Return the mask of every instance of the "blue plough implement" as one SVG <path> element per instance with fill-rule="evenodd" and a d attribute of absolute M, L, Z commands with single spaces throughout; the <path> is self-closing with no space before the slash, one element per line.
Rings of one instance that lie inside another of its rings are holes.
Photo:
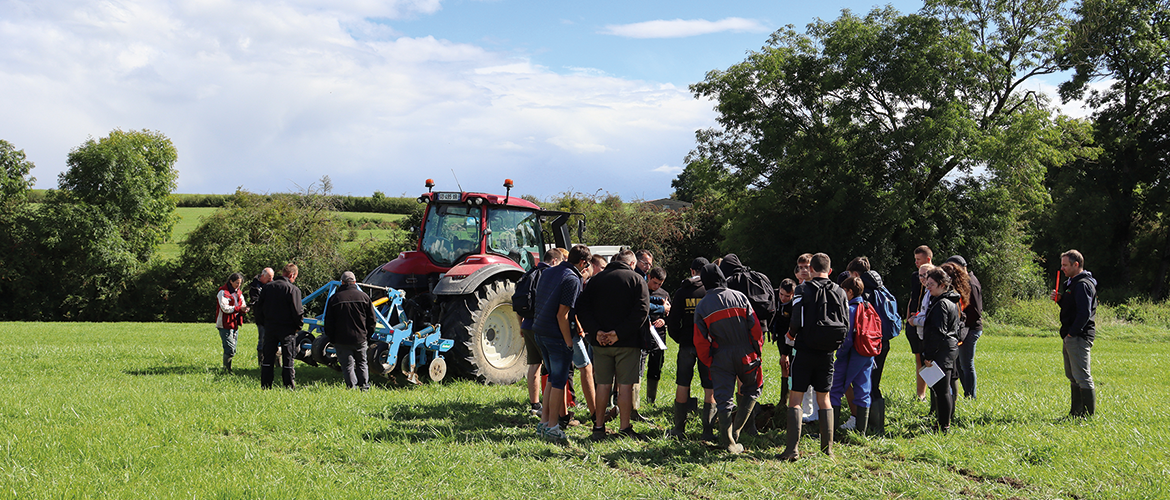
<path fill-rule="evenodd" d="M 396 368 L 411 383 L 420 383 L 419 373 L 425 371 L 433 382 L 441 381 L 447 373 L 447 364 L 441 353 L 448 352 L 454 345 L 454 340 L 441 338 L 440 325 L 422 324 L 416 332 L 414 322 L 408 319 L 403 307 L 406 298 L 404 292 L 396 289 L 358 283 L 359 287 L 384 291 L 387 295 L 373 301 L 378 324 L 368 339 L 367 359 L 370 373 L 389 377 Z M 296 341 L 297 349 L 296 358 L 314 366 L 323 365 L 340 370 L 335 349 L 324 331 L 325 312 L 318 316 L 302 318 L 308 328 L 299 332 Z M 332 281 L 302 299 L 302 304 L 306 305 L 324 294 L 326 303 L 342 283 L 338 281 Z M 396 324 L 391 324 L 391 318 L 397 320 Z"/>

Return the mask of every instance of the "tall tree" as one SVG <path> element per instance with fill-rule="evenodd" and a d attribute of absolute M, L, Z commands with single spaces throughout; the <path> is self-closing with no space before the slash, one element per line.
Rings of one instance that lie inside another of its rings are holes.
<path fill-rule="evenodd" d="M 1001 258 L 1000 247 L 971 244 L 973 238 L 995 239 L 997 228 L 1017 227 L 1024 212 L 1048 202 L 1043 186 L 1045 165 L 1063 161 L 1070 153 L 1057 147 L 1062 129 L 1053 125 L 1043 97 L 1020 89 L 1029 78 L 1057 70 L 1050 57 L 1062 33 L 1063 15 L 1056 1 L 1025 0 L 1021 1 L 930 1 L 921 13 L 904 15 L 889 7 L 858 17 L 847 11 L 834 21 L 816 21 L 802 34 L 789 27 L 773 33 L 766 46 L 729 70 L 709 72 L 705 80 L 690 87 L 697 97 L 715 100 L 720 130 L 701 131 L 690 161 L 707 160 L 746 189 L 727 228 L 728 248 L 757 257 L 754 267 L 768 266 L 786 276 L 796 255 L 805 251 L 826 251 L 840 259 L 866 254 L 880 271 L 908 271 L 910 250 L 923 242 L 948 253 L 966 252 L 977 268 L 980 263 Z M 942 211 L 956 208 L 972 182 L 1005 193 L 1000 202 L 979 207 L 982 218 L 997 222 L 953 229 L 941 226 L 965 221 Z"/>
<path fill-rule="evenodd" d="M 1095 139 L 1104 152 L 1098 161 L 1084 164 L 1085 173 L 1069 189 L 1069 204 L 1081 203 L 1083 198 L 1099 198 L 1109 206 L 1101 211 L 1110 215 L 1105 221 L 1110 245 L 1102 261 L 1117 259 L 1113 287 L 1149 291 L 1159 298 L 1166 295 L 1170 256 L 1170 150 L 1170 3 L 1165 0 L 1083 0 L 1073 9 L 1077 17 L 1070 27 L 1060 59 L 1061 67 L 1073 71 L 1073 77 L 1059 87 L 1063 100 L 1084 99 L 1093 111 Z M 1149 272 L 1135 273 L 1134 260 L 1153 254 L 1155 259 L 1142 267 Z M 1138 237 L 1151 238 L 1154 243 L 1148 252 L 1137 252 Z M 1109 86 L 1101 90 L 1090 85 L 1096 81 L 1107 81 Z"/>
<path fill-rule="evenodd" d="M 170 194 L 175 189 L 178 173 L 175 167 L 177 152 L 170 139 L 161 133 L 147 130 L 137 131 L 114 130 L 106 137 L 96 140 L 91 138 L 70 152 L 67 162 L 69 168 L 59 176 L 60 202 L 85 204 L 99 211 L 117 227 L 129 250 L 142 262 L 147 261 L 155 249 L 168 238 L 177 219 L 174 213 L 175 203 Z"/>
<path fill-rule="evenodd" d="M 27 190 L 35 183 L 35 178 L 27 177 L 35 165 L 27 159 L 23 150 L 17 150 L 12 144 L 7 141 L 0 139 L 0 208 L 7 206 L 10 202 L 23 200 L 27 195 Z"/>

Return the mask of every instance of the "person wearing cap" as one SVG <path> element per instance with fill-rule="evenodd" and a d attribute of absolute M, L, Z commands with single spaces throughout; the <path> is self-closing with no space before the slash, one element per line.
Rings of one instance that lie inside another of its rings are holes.
<path fill-rule="evenodd" d="M 368 362 L 367 358 L 368 336 L 373 333 L 377 325 L 377 317 L 370 297 L 356 285 L 356 277 L 351 271 L 345 271 L 341 277 L 341 284 L 327 302 L 324 317 L 324 331 L 329 337 L 336 351 L 346 385 L 349 389 L 357 388 L 364 392 L 369 390 Z"/>
<path fill-rule="evenodd" d="M 715 403 L 713 387 L 707 365 L 700 362 L 694 344 L 694 314 L 696 307 L 707 293 L 700 276 L 700 270 L 710 262 L 706 258 L 698 257 L 693 260 L 690 267 L 690 277 L 683 280 L 682 285 L 673 295 L 672 302 L 676 306 L 671 309 L 666 318 L 668 335 L 680 345 L 676 358 L 676 389 L 674 408 L 673 428 L 667 432 L 672 438 L 685 439 L 685 427 L 688 414 L 698 409 L 698 399 L 690 397 L 690 389 L 697 364 L 700 383 L 704 391 L 704 401 L 703 410 L 700 414 L 702 425 L 702 440 L 716 441 L 714 433 Z"/>
<path fill-rule="evenodd" d="M 969 284 L 969 298 L 963 311 L 965 324 L 968 331 L 965 338 L 959 345 L 959 352 L 957 360 L 957 376 L 966 398 L 976 399 L 976 386 L 977 378 L 974 360 L 976 344 L 982 333 L 982 319 L 983 301 L 981 284 L 974 274 L 968 269 L 966 260 L 961 255 L 953 255 L 945 261 L 961 266 L 967 273 Z"/>

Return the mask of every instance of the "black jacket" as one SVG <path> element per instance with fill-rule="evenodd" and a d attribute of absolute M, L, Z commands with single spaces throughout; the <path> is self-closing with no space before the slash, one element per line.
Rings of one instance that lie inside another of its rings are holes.
<path fill-rule="evenodd" d="M 1076 276 L 1068 279 L 1061 288 L 1059 305 L 1061 310 L 1059 316 L 1061 322 L 1060 334 L 1063 339 L 1069 335 L 1085 337 L 1091 340 L 1095 340 L 1095 316 L 1097 305 L 1096 287 L 1097 282 L 1089 271 L 1084 271 Z"/>
<path fill-rule="evenodd" d="M 377 325 L 377 318 L 369 296 L 354 284 L 346 284 L 339 286 L 326 305 L 324 323 L 324 330 L 334 344 L 347 345 L 358 345 L 366 342 L 369 334 L 373 333 Z"/>
<path fill-rule="evenodd" d="M 755 300 L 751 300 L 753 312 L 760 322 L 760 326 L 765 332 L 769 332 L 769 326 L 775 314 L 777 307 L 773 288 L 769 278 L 765 275 L 752 270 L 748 267 L 743 265 L 736 254 L 732 253 L 724 256 L 719 268 L 726 280 L 727 288 L 741 292 L 752 299 L 751 280 L 751 273 L 755 272 L 762 278 L 757 281 L 762 283 L 766 291 L 773 294 L 770 298 L 771 303 L 764 307 Z"/>
<path fill-rule="evenodd" d="M 247 299 L 248 306 L 254 308 L 256 303 L 265 284 L 260 282 L 258 275 L 248 284 L 247 289 L 248 301 Z"/>
<path fill-rule="evenodd" d="M 631 268 L 623 263 L 614 261 L 610 263 L 603 271 L 592 277 L 578 298 L 576 305 L 577 318 L 583 331 L 588 335 L 592 344 L 598 347 L 595 334 L 600 331 L 615 331 L 619 340 L 608 347 L 641 347 L 640 339 L 643 325 L 648 320 L 649 304 L 649 293 L 646 281 Z"/>
<path fill-rule="evenodd" d="M 923 349 L 922 355 L 924 360 L 930 360 L 938 364 L 941 369 L 953 369 L 958 352 L 959 330 L 962 325 L 958 304 L 961 296 L 953 290 L 949 290 L 937 297 L 932 297 L 924 322 Z"/>
<path fill-rule="evenodd" d="M 981 284 L 974 274 L 969 272 L 970 290 L 969 301 L 964 310 L 965 322 L 969 331 L 979 331 L 983 330 L 982 319 L 983 301 Z"/>
<path fill-rule="evenodd" d="M 671 310 L 667 317 L 668 334 L 682 347 L 693 347 L 694 319 L 695 308 L 705 295 L 706 291 L 699 276 L 694 276 L 682 281 L 682 286 L 674 293 Z"/>
<path fill-rule="evenodd" d="M 929 293 L 922 284 L 919 278 L 919 272 L 916 268 L 911 275 L 911 280 L 909 288 L 909 294 L 907 301 L 906 313 L 905 318 L 908 318 L 918 312 L 921 307 L 921 303 L 924 295 Z"/>
<path fill-rule="evenodd" d="M 254 311 L 257 324 L 264 325 L 266 330 L 270 330 L 274 333 L 290 334 L 301 329 L 303 314 L 302 295 L 300 289 L 291 282 L 284 276 L 280 275 L 275 278 L 264 287 L 256 303 Z"/>

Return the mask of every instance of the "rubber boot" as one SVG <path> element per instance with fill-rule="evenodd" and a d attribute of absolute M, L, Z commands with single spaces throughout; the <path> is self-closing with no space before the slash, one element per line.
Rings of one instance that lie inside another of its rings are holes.
<path fill-rule="evenodd" d="M 866 435 L 870 418 L 870 408 L 862 407 L 858 406 L 856 416 L 855 414 L 856 426 L 855 431 L 863 436 Z"/>
<path fill-rule="evenodd" d="M 223 358 L 223 368 L 226 373 L 232 373 L 232 362 L 233 356 L 224 353 Z"/>
<path fill-rule="evenodd" d="M 1083 410 L 1081 416 L 1086 417 L 1091 417 L 1095 412 L 1095 389 L 1089 388 L 1091 389 L 1080 389 L 1081 399 L 1083 406 Z"/>
<path fill-rule="evenodd" d="M 840 425 L 843 421 L 841 416 L 842 408 L 841 406 L 833 406 L 832 409 L 835 424 Z"/>
<path fill-rule="evenodd" d="M 870 409 L 867 430 L 871 433 L 877 435 L 884 434 L 885 416 L 885 409 L 884 398 L 880 398 L 872 400 L 872 405 Z"/>
<path fill-rule="evenodd" d="M 686 405 L 686 409 L 689 413 L 693 413 L 697 416 L 702 417 L 702 415 L 699 411 L 698 398 L 694 397 L 689 397 Z"/>
<path fill-rule="evenodd" d="M 794 461 L 798 459 L 798 445 L 800 438 L 802 413 L 800 408 L 786 408 L 787 431 L 786 438 L 786 448 L 782 454 L 778 457 L 781 460 L 790 461 Z"/>
<path fill-rule="evenodd" d="M 835 423 L 832 410 L 818 410 L 819 416 L 819 428 L 821 444 L 821 451 L 830 457 L 833 457 L 832 446 Z"/>
<path fill-rule="evenodd" d="M 703 432 L 701 439 L 705 441 L 714 442 L 717 440 L 714 431 L 716 413 L 716 409 L 712 403 L 704 403 L 704 413 L 702 416 Z"/>
<path fill-rule="evenodd" d="M 659 380 L 652 380 L 648 379 L 647 382 L 647 392 L 646 390 L 647 403 L 651 405 L 655 403 L 658 390 Z"/>
<path fill-rule="evenodd" d="M 1070 386 L 1071 396 L 1071 405 L 1069 415 L 1072 417 L 1078 417 L 1083 416 L 1084 412 L 1083 394 L 1081 390 L 1077 385 L 1074 384 Z"/>
<path fill-rule="evenodd" d="M 689 412 L 687 403 L 680 403 L 674 402 L 673 427 L 668 434 L 670 438 L 681 440 L 686 440 L 685 431 L 686 422 Z"/>
<path fill-rule="evenodd" d="M 780 379 L 781 389 L 780 400 L 777 406 L 783 408 L 787 408 L 788 403 L 789 391 L 790 377 L 783 377 Z M 787 413 L 785 412 L 778 412 L 781 413 Z"/>
<path fill-rule="evenodd" d="M 757 435 L 754 424 L 754 416 L 756 408 L 756 399 L 742 395 L 737 395 L 737 404 L 738 408 L 732 431 L 733 441 L 739 443 L 741 434 L 753 436 Z M 748 425 L 752 426 L 751 433 L 746 432 Z"/>
<path fill-rule="evenodd" d="M 725 449 L 732 454 L 737 454 L 742 453 L 744 447 L 735 442 L 733 435 L 733 423 L 731 413 L 725 410 L 721 410 L 717 412 L 717 419 L 719 427 L 718 442 L 719 447 Z"/>

